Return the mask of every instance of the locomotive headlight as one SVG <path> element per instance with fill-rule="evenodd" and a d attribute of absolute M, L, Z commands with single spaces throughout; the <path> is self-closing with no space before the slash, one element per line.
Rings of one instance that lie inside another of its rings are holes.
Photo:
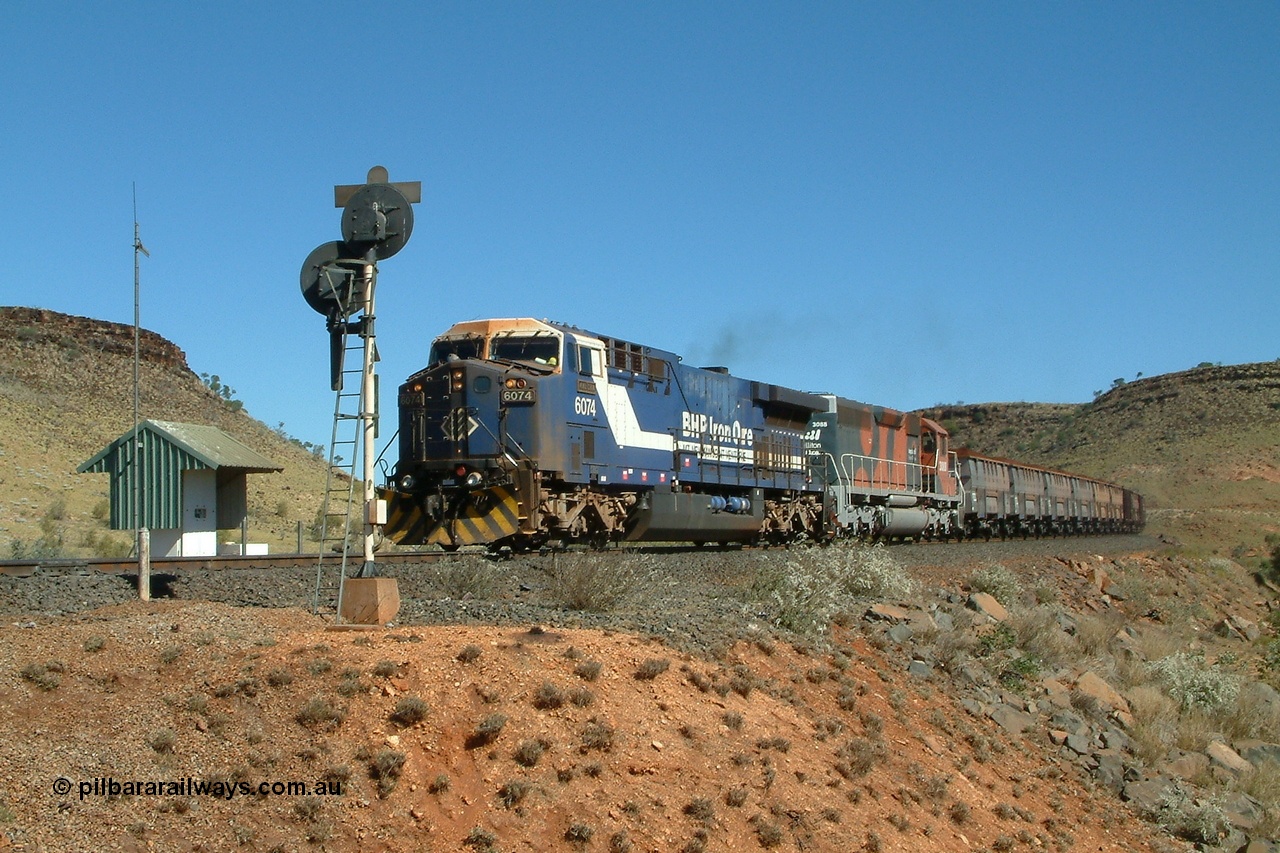
<path fill-rule="evenodd" d="M 405 475 L 400 478 L 399 484 L 401 489 L 405 491 L 411 491 L 416 484 L 415 478 L 411 475 Z"/>
<path fill-rule="evenodd" d="M 464 374 L 462 370 L 455 370 L 451 372 L 452 386 L 452 391 L 461 391 L 464 386 Z"/>
<path fill-rule="evenodd" d="M 474 471 L 467 475 L 464 481 L 464 485 L 468 488 L 477 488 L 482 484 L 483 478 L 480 472 Z"/>
<path fill-rule="evenodd" d="M 509 389 L 522 389 L 528 386 L 527 380 L 520 378 L 513 378 L 505 379 L 504 386 Z"/>

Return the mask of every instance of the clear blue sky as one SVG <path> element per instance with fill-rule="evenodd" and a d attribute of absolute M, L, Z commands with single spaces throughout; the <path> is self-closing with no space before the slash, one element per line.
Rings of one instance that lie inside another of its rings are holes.
<path fill-rule="evenodd" d="M 0 232 L 6 262 L 0 301 L 132 323 L 131 185 L 135 182 L 144 244 L 142 323 L 181 346 L 196 373 L 218 373 L 257 418 L 307 440 L 328 443 L 331 408 L 324 323 L 300 298 L 298 270 L 312 247 L 340 237 L 332 185 L 362 182 L 370 165 L 385 164 L 394 179 L 424 182 L 410 244 L 380 267 L 378 320 L 385 413 L 395 405 L 391 389 L 424 361 L 431 338 L 455 321 L 486 316 L 544 316 L 684 354 L 694 364 L 724 364 L 741 376 L 907 409 L 948 401 L 1084 401 L 1119 377 L 1280 358 L 1280 10 L 1277 2 L 675 3 L 69 3 L 10 0 L 4 11 L 0 98 L 5 195 Z"/>

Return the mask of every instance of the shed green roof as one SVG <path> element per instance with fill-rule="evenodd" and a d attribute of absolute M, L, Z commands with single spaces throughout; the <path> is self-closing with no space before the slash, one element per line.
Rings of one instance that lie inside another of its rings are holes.
<path fill-rule="evenodd" d="M 220 509 L 225 505 L 228 514 L 243 513 L 245 474 L 276 472 L 284 469 L 215 427 L 146 419 L 77 468 L 78 473 L 109 473 L 110 525 L 112 529 L 128 529 L 138 526 L 160 529 L 178 528 L 182 525 L 183 502 L 183 471 L 212 470 L 216 472 Z M 231 494 L 233 484 L 239 494 Z"/>
<path fill-rule="evenodd" d="M 152 436 L 172 445 L 179 451 L 181 469 L 194 468 L 234 468 L 250 473 L 282 472 L 283 468 L 215 427 L 147 419 L 138 425 L 138 431 Z M 135 430 L 130 430 L 109 445 L 92 458 L 78 467 L 78 473 L 94 473 L 111 472 L 108 457 L 123 444 L 133 438 Z"/>

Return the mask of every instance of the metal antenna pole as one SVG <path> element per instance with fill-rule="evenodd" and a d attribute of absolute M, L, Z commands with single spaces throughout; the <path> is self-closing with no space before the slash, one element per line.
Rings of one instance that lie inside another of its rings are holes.
<path fill-rule="evenodd" d="M 139 593 L 142 600 L 150 600 L 149 562 L 149 543 L 144 542 L 141 509 L 142 481 L 143 477 L 142 442 L 139 433 L 140 405 L 140 255 L 151 256 L 140 240 L 140 229 L 137 216 L 136 187 L 134 182 L 133 190 L 134 237 L 133 241 L 134 257 L 133 401 L 133 427 L 132 446 L 134 473 L 134 487 L 132 520 L 139 563 Z"/>

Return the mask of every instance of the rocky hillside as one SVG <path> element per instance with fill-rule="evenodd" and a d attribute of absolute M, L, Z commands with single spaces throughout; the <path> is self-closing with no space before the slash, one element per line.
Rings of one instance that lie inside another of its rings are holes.
<path fill-rule="evenodd" d="M 1250 639 L 1268 630 L 1255 586 L 1236 568 L 1124 554 L 1049 556 L 1065 543 L 1043 541 L 931 547 L 685 553 L 667 561 L 585 553 L 494 562 L 472 557 L 402 569 L 403 622 L 386 631 L 325 631 L 327 620 L 286 605 L 309 598 L 309 571 L 190 572 L 172 580 L 169 600 L 138 604 L 124 579 L 52 568 L 0 585 L 0 850 L 316 850 L 899 851 L 1186 851 L 1189 841 L 1222 841 L 1221 850 L 1274 850 L 1280 695 L 1256 678 Z M 141 780 L 154 786 L 113 796 L 109 785 Z M 856 577 L 858 596 L 830 595 Z"/>
<path fill-rule="evenodd" d="M 116 553 L 131 546 L 128 532 L 106 530 L 107 475 L 78 475 L 75 468 L 133 426 L 133 327 L 36 309 L 0 307 L 0 559 L 40 548 L 72 555 Z M 312 524 L 323 497 L 325 464 L 298 445 L 228 404 L 189 369 L 183 351 L 165 339 L 144 329 L 140 336 L 140 417 L 216 426 L 285 468 L 281 474 L 249 475 L 250 541 L 267 542 L 273 551 L 296 549 L 296 521 Z"/>
<path fill-rule="evenodd" d="M 1087 405 L 1002 403 L 947 406 L 927 411 L 951 430 L 956 443 L 990 454 L 1056 467 L 1120 482 L 1143 493 L 1147 500 L 1152 530 L 1203 550 L 1240 556 L 1260 552 L 1266 535 L 1280 533 L 1280 361 L 1232 366 L 1209 366 L 1121 383 Z"/>

